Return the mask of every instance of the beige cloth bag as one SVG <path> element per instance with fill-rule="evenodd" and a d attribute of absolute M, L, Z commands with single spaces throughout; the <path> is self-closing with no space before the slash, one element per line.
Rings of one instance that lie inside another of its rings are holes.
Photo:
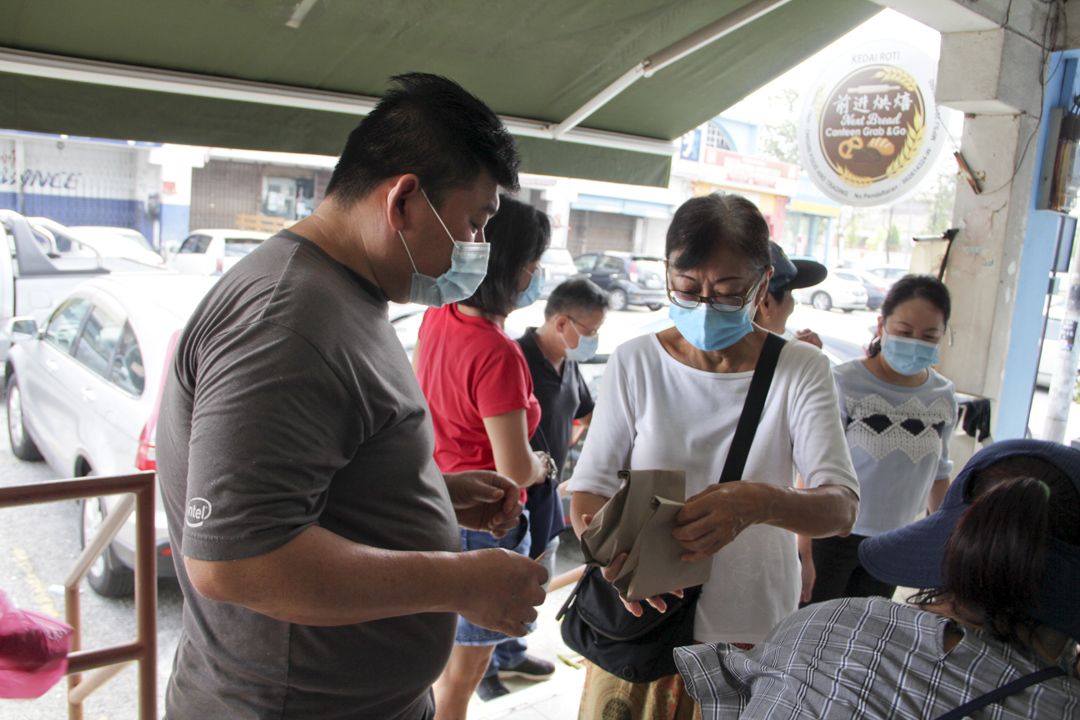
<path fill-rule="evenodd" d="M 623 552 L 629 553 L 626 563 L 612 584 L 627 599 L 633 601 L 703 584 L 709 579 L 712 565 L 711 558 L 689 563 L 681 560 L 684 549 L 672 535 L 676 516 L 685 502 L 685 472 L 668 470 L 632 470 L 618 473 L 624 484 L 596 515 L 581 537 L 582 549 L 587 563 L 605 567 Z"/>

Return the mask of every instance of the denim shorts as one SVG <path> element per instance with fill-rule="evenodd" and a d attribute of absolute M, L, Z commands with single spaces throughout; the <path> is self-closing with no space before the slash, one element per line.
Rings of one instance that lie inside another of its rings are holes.
<path fill-rule="evenodd" d="M 489 533 L 463 529 L 459 529 L 463 551 L 467 551 L 491 548 L 503 548 L 525 556 L 529 554 L 531 542 L 528 526 L 527 512 L 525 512 L 518 527 L 499 540 Z M 459 616 L 458 620 L 455 644 L 467 646 L 494 646 L 507 639 L 507 635 L 478 626 Z M 535 628 L 535 623 L 530 623 L 527 628 L 527 632 L 532 632 Z M 478 588 L 476 592 L 484 592 L 484 588 Z"/>

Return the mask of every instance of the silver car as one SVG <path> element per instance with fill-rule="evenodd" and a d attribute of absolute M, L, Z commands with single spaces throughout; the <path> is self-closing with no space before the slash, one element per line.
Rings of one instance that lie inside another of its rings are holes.
<path fill-rule="evenodd" d="M 5 364 L 9 439 L 13 453 L 23 461 L 44 460 L 62 477 L 123 474 L 155 469 L 155 427 L 160 390 L 178 333 L 216 278 L 157 274 L 101 277 L 82 284 L 61 302 L 41 329 L 33 318 L 15 318 L 9 325 L 14 342 Z M 133 516 L 88 574 L 90 585 L 100 594 L 115 598 L 132 592 L 134 556 L 134 520 Z M 118 496 L 82 501 L 80 537 L 85 546 Z M 159 576 L 174 575 L 165 519 L 159 500 L 156 516 Z"/>
<path fill-rule="evenodd" d="M 868 294 L 861 280 L 845 270 L 830 270 L 828 275 L 822 283 L 811 287 L 793 290 L 792 295 L 797 302 L 810 304 L 816 309 L 826 311 L 836 308 L 848 312 L 867 309 Z"/>

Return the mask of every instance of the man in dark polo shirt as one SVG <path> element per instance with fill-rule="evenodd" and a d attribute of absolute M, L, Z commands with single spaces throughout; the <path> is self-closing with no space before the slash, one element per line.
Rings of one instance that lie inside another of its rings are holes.
<path fill-rule="evenodd" d="M 532 448 L 550 453 L 561 475 L 570 448 L 587 426 L 594 404 L 587 386 L 578 369 L 577 363 L 589 360 L 596 352 L 599 330 L 604 321 L 608 303 L 607 294 L 592 282 L 585 278 L 568 280 L 554 289 L 545 306 L 545 323 L 540 328 L 529 328 L 519 340 L 533 379 L 534 391 L 542 411 L 539 428 L 531 440 Z M 559 476 L 554 482 L 548 481 L 527 488 L 533 558 L 543 554 L 543 561 L 552 575 L 559 541 L 558 536 L 564 526 L 562 506 L 557 491 Z M 512 638 L 496 646 L 491 662 L 477 692 L 485 700 L 509 693 L 499 678 L 511 677 L 540 680 L 550 677 L 555 669 L 552 663 L 527 654 L 524 640 Z M 581 421 L 576 432 L 573 424 L 575 420 Z"/>
<path fill-rule="evenodd" d="M 157 434 L 158 472 L 184 604 L 182 628 L 165 702 L 168 720 L 344 719 L 427 720 L 435 716 L 430 688 L 450 655 L 457 613 L 477 624 L 519 637 L 543 600 L 547 573 L 539 563 L 498 549 L 460 553 L 457 524 L 500 534 L 518 525 L 517 485 L 493 472 L 441 475 L 434 463 L 432 420 L 407 358 L 387 317 L 387 300 L 440 304 L 468 297 L 487 271 L 483 227 L 498 208 L 498 188 L 517 186 L 517 156 L 512 140 L 495 114 L 449 79 L 414 73 L 396 78 L 383 100 L 351 133 L 322 202 L 311 216 L 268 240 L 227 272 L 200 304 L 181 336 L 166 381 Z"/>

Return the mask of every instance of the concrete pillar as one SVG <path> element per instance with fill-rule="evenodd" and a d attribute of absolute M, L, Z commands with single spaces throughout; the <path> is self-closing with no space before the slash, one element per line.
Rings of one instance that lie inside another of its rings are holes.
<path fill-rule="evenodd" d="M 189 225 L 191 198 L 192 169 L 203 167 L 208 157 L 207 148 L 171 145 L 165 145 L 151 151 L 148 162 L 161 166 L 160 248 L 170 253 L 175 251 L 191 229 Z"/>
<path fill-rule="evenodd" d="M 1035 210 L 1033 201 L 1045 138 L 1046 108 L 1060 102 L 1062 77 L 1044 69 L 1047 19 L 1060 9 L 1052 3 L 1018 0 L 875 0 L 943 32 L 936 93 L 938 102 L 966 113 L 961 150 L 969 166 L 976 174 L 983 192 L 977 195 L 964 181 L 959 182 L 953 223 L 962 230 L 953 244 L 946 279 L 953 297 L 952 339 L 942 350 L 941 372 L 955 381 L 958 391 L 992 399 L 994 437 L 1022 437 L 1026 429 L 1042 327 L 1042 308 L 1055 247 L 1049 227 L 1057 222 L 1055 214 Z"/>
<path fill-rule="evenodd" d="M 577 193 L 571 189 L 565 181 L 560 181 L 553 185 L 543 189 L 542 196 L 547 203 L 547 211 L 551 224 L 552 235 L 550 245 L 554 248 L 566 248 L 568 244 L 568 238 L 571 208 L 571 203 L 577 198 Z"/>

